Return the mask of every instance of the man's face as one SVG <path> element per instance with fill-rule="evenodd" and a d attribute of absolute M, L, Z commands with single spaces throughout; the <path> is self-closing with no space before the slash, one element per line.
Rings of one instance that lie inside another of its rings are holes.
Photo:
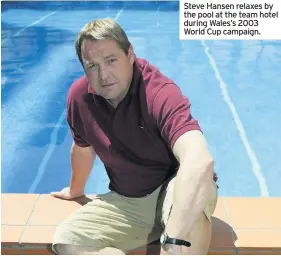
<path fill-rule="evenodd" d="M 131 46 L 129 50 L 128 57 L 115 40 L 98 40 L 94 41 L 88 40 L 84 40 L 81 49 L 85 72 L 89 82 L 97 94 L 108 100 L 119 103 L 125 96 L 130 86 L 133 72 L 133 65 L 135 57 Z"/>

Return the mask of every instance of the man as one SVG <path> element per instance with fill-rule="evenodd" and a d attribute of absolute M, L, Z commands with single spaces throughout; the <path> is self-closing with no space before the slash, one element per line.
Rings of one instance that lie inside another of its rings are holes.
<path fill-rule="evenodd" d="M 145 245 L 161 238 L 161 254 L 206 254 L 210 243 L 211 231 L 211 216 L 215 209 L 217 197 L 216 177 L 213 169 L 214 161 L 209 152 L 198 122 L 191 115 L 189 102 L 174 82 L 145 60 L 136 57 L 132 46 L 123 30 L 115 21 L 108 19 L 99 19 L 88 24 L 81 30 L 76 42 L 76 50 L 86 75 L 74 82 L 69 91 L 67 99 L 67 118 L 74 141 L 71 150 L 72 175 L 69 187 L 59 192 L 50 193 L 54 196 L 65 199 L 72 199 L 84 195 L 84 188 L 97 154 L 104 164 L 110 180 L 110 192 L 96 197 L 93 201 L 86 204 L 59 225 L 55 233 L 53 244 L 54 251 L 59 254 L 126 254 L 131 250 Z"/>

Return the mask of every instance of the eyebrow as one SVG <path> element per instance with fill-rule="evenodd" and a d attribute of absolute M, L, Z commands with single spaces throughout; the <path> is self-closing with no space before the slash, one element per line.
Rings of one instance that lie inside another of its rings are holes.
<path fill-rule="evenodd" d="M 94 61 L 90 61 L 84 60 L 85 65 L 91 65 L 96 63 Z M 116 58 L 117 57 L 113 54 L 111 54 L 109 55 L 104 57 L 104 59 L 108 59 L 112 57 Z"/>
<path fill-rule="evenodd" d="M 113 54 L 110 54 L 110 55 L 104 57 L 104 59 L 107 59 L 113 57 L 117 57 Z"/>

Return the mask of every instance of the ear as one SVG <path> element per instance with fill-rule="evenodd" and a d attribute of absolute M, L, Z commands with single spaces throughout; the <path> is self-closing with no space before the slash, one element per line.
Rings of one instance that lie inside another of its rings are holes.
<path fill-rule="evenodd" d="M 131 64 L 133 64 L 135 60 L 135 54 L 133 48 L 133 47 L 131 44 L 128 50 L 128 57 Z"/>

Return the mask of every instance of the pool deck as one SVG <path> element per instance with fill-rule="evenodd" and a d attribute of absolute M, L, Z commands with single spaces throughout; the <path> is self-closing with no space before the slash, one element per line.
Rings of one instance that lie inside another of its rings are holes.
<path fill-rule="evenodd" d="M 277 198 L 219 197 L 218 203 L 213 218 L 213 234 L 209 254 L 215 255 L 238 254 L 269 254 L 273 255 L 281 254 L 281 198 Z M 2 194 L 2 239 L 1 243 L 2 251 L 2 255 L 13 254 L 38 254 L 53 254 L 50 247 L 56 226 L 70 214 L 95 196 L 89 195 L 74 201 L 68 201 L 54 198 L 46 194 Z M 141 255 L 148 254 L 159 254 L 159 245 L 155 243 L 145 248 L 139 248 L 129 253 Z"/>

